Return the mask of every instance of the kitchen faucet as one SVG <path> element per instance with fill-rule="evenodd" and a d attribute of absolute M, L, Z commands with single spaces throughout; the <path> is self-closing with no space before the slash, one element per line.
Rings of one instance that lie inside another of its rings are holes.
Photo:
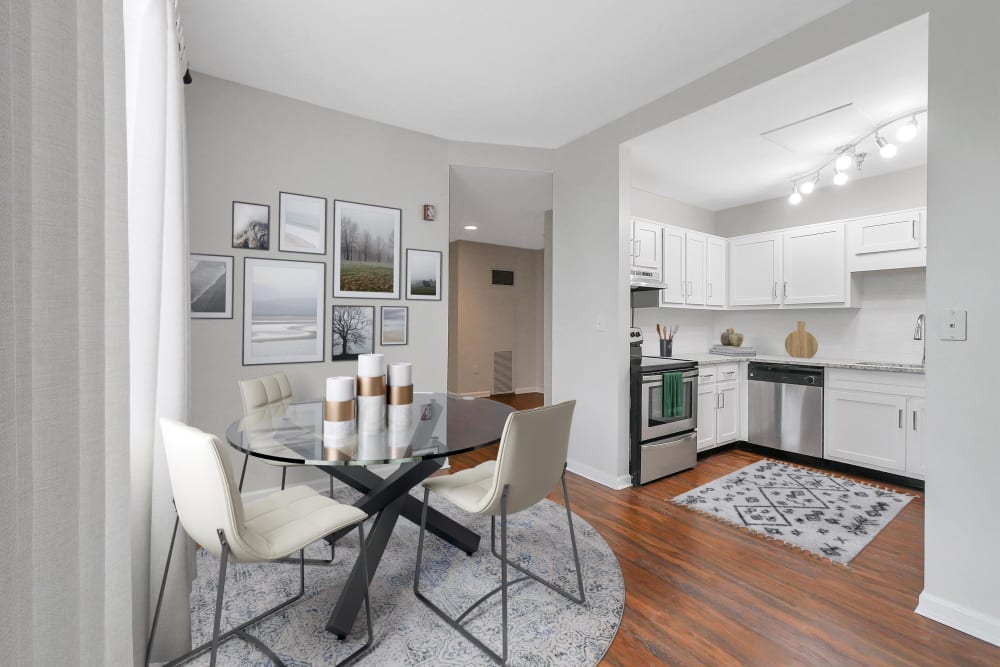
<path fill-rule="evenodd" d="M 918 315 L 915 329 L 914 331 L 913 340 L 918 340 L 923 341 L 922 365 L 926 363 L 926 347 L 925 324 L 925 314 L 922 313 Z"/>

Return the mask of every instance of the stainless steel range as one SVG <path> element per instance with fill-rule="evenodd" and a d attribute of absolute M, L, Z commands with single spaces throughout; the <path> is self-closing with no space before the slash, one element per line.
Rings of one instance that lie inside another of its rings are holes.
<path fill-rule="evenodd" d="M 654 357 L 643 357 L 641 353 L 642 333 L 634 327 L 630 332 L 630 473 L 634 485 L 640 485 L 695 466 L 697 454 L 697 418 L 698 372 L 697 362 L 681 359 Z M 663 384 L 664 374 L 675 372 L 682 375 L 682 403 L 678 415 L 664 416 Z"/>

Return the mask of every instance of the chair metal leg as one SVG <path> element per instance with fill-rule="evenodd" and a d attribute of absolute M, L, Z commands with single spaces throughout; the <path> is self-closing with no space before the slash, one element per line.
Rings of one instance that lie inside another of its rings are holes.
<path fill-rule="evenodd" d="M 373 644 L 373 627 L 370 603 L 370 595 L 369 574 L 365 541 L 364 527 L 363 522 L 358 524 L 359 536 L 359 555 L 364 583 L 364 600 L 366 616 L 367 630 L 367 640 L 365 644 L 339 663 L 334 667 L 343 667 L 369 651 Z"/>
<path fill-rule="evenodd" d="M 229 550 L 229 546 L 223 530 L 219 529 L 217 531 L 222 547 L 222 551 L 220 559 L 220 567 L 217 588 L 217 597 L 214 617 L 213 634 L 211 648 L 210 667 L 215 667 L 217 659 L 221 618 Z"/>
<path fill-rule="evenodd" d="M 562 484 L 569 528 L 571 545 L 578 583 L 578 596 L 575 596 L 562 588 L 546 580 L 528 569 L 508 560 L 508 564 L 527 576 L 574 602 L 581 604 L 585 603 L 585 597 L 582 574 L 582 569 L 580 563 L 571 512 L 567 485 L 564 472 L 562 478 Z M 491 517 L 491 552 L 497 559 L 506 560 L 496 549 L 495 526 L 495 517 Z"/>
<path fill-rule="evenodd" d="M 508 606 L 507 547 L 507 499 L 509 486 L 505 484 L 501 500 L 501 549 L 502 557 L 501 561 L 502 633 L 502 659 L 501 664 L 506 664 L 508 656 Z"/>
<path fill-rule="evenodd" d="M 153 618 L 146 648 L 144 666 L 149 664 L 152 646 L 154 641 L 164 593 L 179 525 L 179 516 L 176 516 L 166 560 Z"/>
<path fill-rule="evenodd" d="M 244 481 L 249 455 L 248 453 L 245 453 L 245 456 L 241 472 L 238 488 L 239 491 L 242 491 L 242 488 Z"/>
<path fill-rule="evenodd" d="M 285 490 L 286 486 L 286 482 L 287 468 L 286 466 L 282 466 L 281 490 Z"/>

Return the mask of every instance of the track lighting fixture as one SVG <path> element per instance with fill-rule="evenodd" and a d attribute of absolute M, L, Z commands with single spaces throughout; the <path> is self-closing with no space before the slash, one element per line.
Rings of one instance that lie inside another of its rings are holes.
<path fill-rule="evenodd" d="M 841 171 L 846 171 L 851 165 L 855 147 L 851 146 L 842 151 L 835 161 L 835 168 Z"/>
<path fill-rule="evenodd" d="M 848 180 L 848 176 L 846 171 L 842 171 L 838 169 L 835 169 L 835 174 L 833 180 L 834 184 L 839 185 L 844 185 Z"/>
<path fill-rule="evenodd" d="M 793 182 L 793 189 L 791 194 L 789 198 L 789 202 L 793 205 L 797 205 L 802 201 L 802 197 L 797 186 Z"/>
<path fill-rule="evenodd" d="M 915 137 L 917 130 L 917 122 L 916 115 L 914 113 L 906 123 L 897 130 L 896 137 L 900 142 L 908 142 Z"/>
<path fill-rule="evenodd" d="M 815 186 L 819 179 L 819 174 L 817 173 L 811 178 L 802 183 L 799 187 L 799 192 L 804 195 L 810 194 L 815 190 Z"/>
<path fill-rule="evenodd" d="M 876 134 L 875 137 L 876 144 L 878 144 L 880 156 L 887 159 L 894 157 L 897 152 L 897 147 L 882 136 Z"/>

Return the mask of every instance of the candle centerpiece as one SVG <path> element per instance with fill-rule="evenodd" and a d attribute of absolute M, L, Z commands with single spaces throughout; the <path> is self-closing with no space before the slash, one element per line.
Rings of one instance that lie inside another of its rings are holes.
<path fill-rule="evenodd" d="M 385 376 L 386 368 L 384 354 L 360 354 L 358 358 L 357 393 L 358 415 L 358 430 L 362 432 L 373 432 L 385 430 L 386 421 L 386 389 Z"/>
<path fill-rule="evenodd" d="M 354 377 L 346 376 L 327 377 L 326 388 L 326 396 L 324 408 L 324 434 L 336 438 L 353 434 L 355 429 L 356 402 L 355 398 L 356 388 L 356 381 Z"/>
<path fill-rule="evenodd" d="M 390 429 L 405 429 L 410 426 L 413 400 L 413 364 L 406 362 L 389 363 L 388 370 L 388 417 Z"/>

